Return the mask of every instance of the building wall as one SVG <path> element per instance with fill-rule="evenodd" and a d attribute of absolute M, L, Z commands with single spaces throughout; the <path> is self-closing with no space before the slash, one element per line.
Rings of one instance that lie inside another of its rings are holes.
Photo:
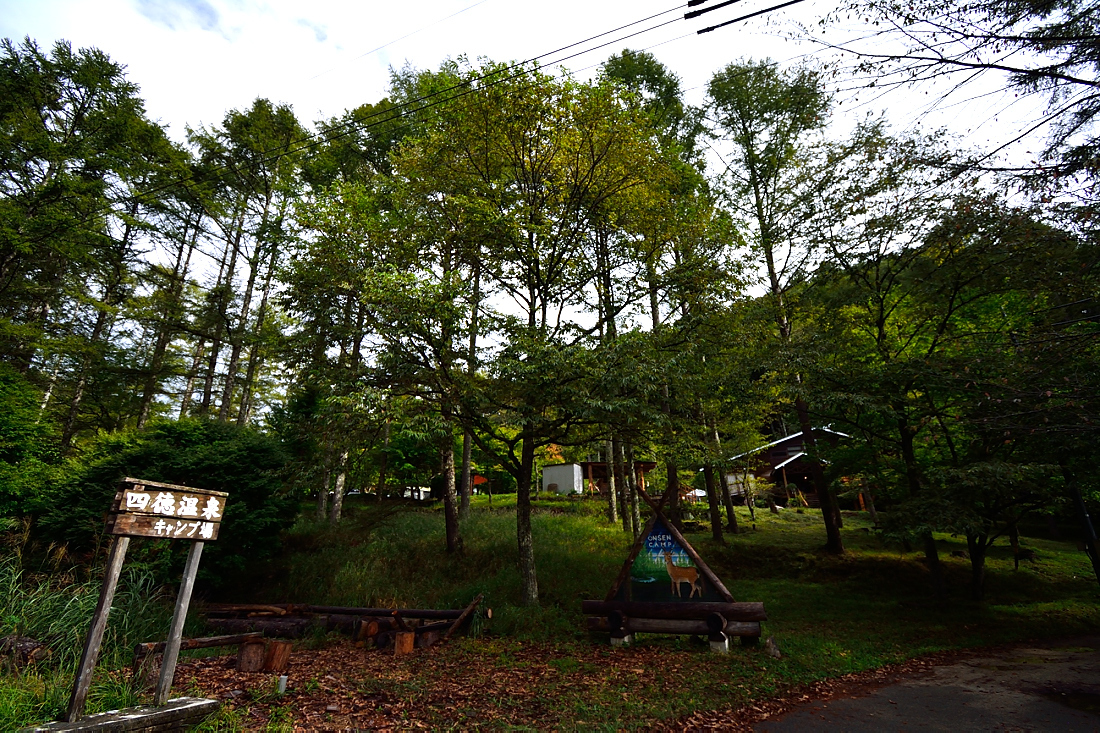
<path fill-rule="evenodd" d="M 543 467 L 542 491 L 548 491 L 551 484 L 557 484 L 557 493 L 564 495 L 572 493 L 577 494 L 583 493 L 583 479 L 581 466 L 577 464 L 557 464 Z"/>

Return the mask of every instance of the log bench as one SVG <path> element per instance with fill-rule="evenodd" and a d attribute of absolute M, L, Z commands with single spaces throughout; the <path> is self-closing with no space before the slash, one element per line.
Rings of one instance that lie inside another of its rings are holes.
<path fill-rule="evenodd" d="M 587 626 L 590 631 L 606 631 L 610 633 L 612 646 L 629 645 L 633 640 L 633 634 L 638 632 L 647 633 L 707 635 L 712 649 L 716 651 L 728 651 L 729 637 L 739 637 L 743 646 L 756 645 L 761 635 L 760 622 L 767 619 L 763 603 L 690 602 L 598 601 L 582 601 L 582 611 L 587 617 Z"/>
<path fill-rule="evenodd" d="M 229 635 L 181 639 L 180 650 L 235 646 L 238 650 L 237 670 L 252 672 L 257 671 L 280 672 L 285 670 L 288 663 L 292 642 L 280 641 L 265 642 L 263 634 L 258 632 Z M 136 680 L 147 672 L 147 662 L 156 654 L 161 653 L 165 650 L 166 642 L 148 642 L 135 645 L 132 674 Z"/>
<path fill-rule="evenodd" d="M 208 604 L 205 608 L 208 625 L 221 631 L 239 635 L 245 632 L 256 632 L 270 637 L 301 638 L 312 627 L 348 634 L 357 642 L 383 648 L 391 647 L 399 633 L 414 633 L 414 648 L 425 648 L 446 640 L 468 621 L 483 599 L 480 594 L 464 609 L 404 609 L 328 606 L 301 604 Z M 492 609 L 485 609 L 483 616 L 492 618 Z"/>

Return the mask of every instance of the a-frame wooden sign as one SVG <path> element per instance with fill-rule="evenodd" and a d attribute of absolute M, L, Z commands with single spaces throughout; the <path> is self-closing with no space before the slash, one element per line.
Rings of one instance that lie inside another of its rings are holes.
<path fill-rule="evenodd" d="M 624 645 L 632 642 L 634 632 L 678 634 L 707 634 L 713 650 L 728 651 L 729 636 L 740 636 L 743 644 L 754 644 L 761 634 L 760 621 L 766 619 L 762 603 L 737 603 L 728 589 L 662 511 L 670 497 L 667 492 L 658 505 L 639 487 L 639 494 L 653 510 L 653 514 L 638 537 L 604 601 L 585 601 L 581 604 L 591 630 L 610 630 L 612 645 Z"/>
<path fill-rule="evenodd" d="M 57 729 L 69 729 L 68 725 L 81 719 L 117 585 L 131 537 L 147 537 L 190 541 L 190 546 L 164 652 L 159 679 L 154 698 L 155 707 L 119 711 L 133 726 L 119 729 L 157 729 L 198 715 L 198 720 L 220 705 L 216 701 L 191 698 L 169 699 L 185 621 L 204 543 L 218 538 L 228 493 L 124 477 L 107 516 L 106 533 L 112 537 L 107 567 L 99 599 L 87 636 L 65 719 Z M 113 722 L 102 724 L 113 730 Z"/>

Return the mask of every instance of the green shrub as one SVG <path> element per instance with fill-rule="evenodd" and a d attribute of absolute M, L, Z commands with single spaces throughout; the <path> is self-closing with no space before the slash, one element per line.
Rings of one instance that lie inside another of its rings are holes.
<path fill-rule="evenodd" d="M 199 579 L 214 586 L 234 584 L 243 576 L 249 563 L 265 559 L 277 551 L 279 533 L 293 522 L 298 504 L 282 490 L 282 472 L 286 459 L 279 441 L 256 430 L 205 420 L 159 423 L 145 433 L 119 433 L 104 437 L 67 471 L 67 478 L 45 492 L 37 507 L 37 540 L 67 545 L 72 552 L 90 552 L 101 542 L 105 514 L 124 476 L 230 493 L 218 539 L 205 547 Z M 144 563 L 163 582 L 176 581 L 188 543 L 141 538 L 132 543 L 130 562 Z"/>
<path fill-rule="evenodd" d="M 40 456 L 49 449 L 48 430 L 38 419 L 40 396 L 37 390 L 20 374 L 6 365 L 0 364 L 0 516 L 11 516 L 20 514 L 29 496 L 33 495 L 43 472 L 48 469 L 39 461 Z"/>

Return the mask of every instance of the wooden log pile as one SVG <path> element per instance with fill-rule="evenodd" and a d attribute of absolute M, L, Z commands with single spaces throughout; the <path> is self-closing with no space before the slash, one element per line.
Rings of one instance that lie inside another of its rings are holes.
<path fill-rule="evenodd" d="M 399 609 L 329 606 L 302 604 L 207 604 L 204 608 L 208 625 L 225 633 L 234 634 L 258 632 L 267 637 L 300 639 L 312 628 L 338 632 L 350 636 L 357 642 L 383 648 L 392 647 L 399 633 L 411 633 L 414 648 L 425 648 L 446 640 L 470 620 L 483 598 L 479 595 L 466 609 Z M 402 649 L 411 643 L 403 638 Z M 491 612 L 489 608 L 484 614 L 491 619 Z"/>

